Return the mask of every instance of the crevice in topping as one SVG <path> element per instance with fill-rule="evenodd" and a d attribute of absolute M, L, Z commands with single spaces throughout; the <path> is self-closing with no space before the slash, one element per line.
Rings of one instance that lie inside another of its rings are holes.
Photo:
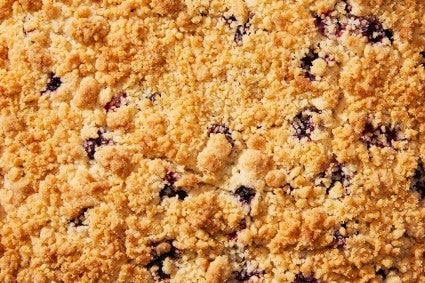
<path fill-rule="evenodd" d="M 87 211 L 93 207 L 86 207 L 82 209 L 81 209 L 77 216 L 74 218 L 68 221 L 71 226 L 77 227 L 82 226 L 87 226 L 87 224 L 84 224 L 84 223 L 86 219 L 86 213 L 89 212 Z"/>

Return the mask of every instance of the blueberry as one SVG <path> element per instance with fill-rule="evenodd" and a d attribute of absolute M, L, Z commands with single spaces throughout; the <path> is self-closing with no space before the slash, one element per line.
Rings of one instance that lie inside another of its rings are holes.
<path fill-rule="evenodd" d="M 105 133 L 105 130 L 101 129 L 99 129 L 97 133 L 98 135 L 98 137 L 96 138 L 92 138 L 88 139 L 83 142 L 83 146 L 86 152 L 89 159 L 92 160 L 94 159 L 94 155 L 98 146 L 106 145 L 110 143 L 110 140 L 105 138 L 104 138 L 103 134 Z"/>
<path fill-rule="evenodd" d="M 388 38 L 392 44 L 393 40 L 393 34 L 392 30 L 388 29 L 384 29 L 382 24 L 377 18 L 373 17 L 356 17 L 360 22 L 360 27 L 362 35 L 366 37 L 370 43 L 376 43 L 381 42 L 384 38 Z"/>
<path fill-rule="evenodd" d="M 315 52 L 311 47 L 309 50 L 304 56 L 301 60 L 301 64 L 300 66 L 303 70 L 304 71 L 304 75 L 311 80 L 315 80 L 315 76 L 311 73 L 311 68 L 313 65 L 313 61 L 319 58 L 319 56 L 317 52 Z"/>
<path fill-rule="evenodd" d="M 173 186 L 166 184 L 161 190 L 159 194 L 161 199 L 168 198 L 172 198 L 176 196 L 177 196 L 179 200 L 183 200 L 189 195 L 184 190 L 180 189 L 175 189 L 174 186 Z"/>
<path fill-rule="evenodd" d="M 250 271 L 249 272 L 246 263 L 245 266 L 240 271 L 236 271 L 233 273 L 234 277 L 235 280 L 244 282 L 248 281 L 251 277 L 255 277 L 259 278 L 263 276 L 266 273 L 263 271 L 256 270 Z"/>
<path fill-rule="evenodd" d="M 425 169 L 422 160 L 419 160 L 417 168 L 415 170 L 414 174 L 412 178 L 411 186 L 410 187 L 411 191 L 420 193 L 419 194 L 421 200 L 425 198 Z"/>
<path fill-rule="evenodd" d="M 232 137 L 232 134 L 230 130 L 225 124 L 221 123 L 222 124 L 215 124 L 211 125 L 208 131 L 209 136 L 212 134 L 223 134 L 229 142 L 230 143 L 233 145 L 234 145 L 234 141 Z"/>
<path fill-rule="evenodd" d="M 170 185 L 175 185 L 173 184 L 177 181 L 178 177 L 176 173 L 172 171 L 168 170 L 166 173 L 164 178 L 166 182 Z"/>
<path fill-rule="evenodd" d="M 301 273 L 298 273 L 295 277 L 293 283 L 317 283 L 318 281 L 314 277 L 310 276 L 306 276 Z"/>
<path fill-rule="evenodd" d="M 107 112 L 111 111 L 115 111 L 120 107 L 123 105 L 127 105 L 127 100 L 126 102 L 127 94 L 124 92 L 122 91 L 117 94 L 119 95 L 114 96 L 104 107 L 104 108 L 106 111 Z"/>
<path fill-rule="evenodd" d="M 55 73 L 51 72 L 48 79 L 46 89 L 42 91 L 42 95 L 43 94 L 47 92 L 51 92 L 55 91 L 61 86 L 62 82 L 60 78 L 55 75 Z"/>
<path fill-rule="evenodd" d="M 76 227 L 81 226 L 86 226 L 86 225 L 82 223 L 85 221 L 86 217 L 86 212 L 92 207 L 86 207 L 82 209 L 81 209 L 77 216 L 74 218 L 70 220 L 69 219 L 69 224 Z"/>
<path fill-rule="evenodd" d="M 294 118 L 291 123 L 293 128 L 295 132 L 295 135 L 299 140 L 306 139 L 310 142 L 310 136 L 315 129 L 315 125 L 313 124 L 312 117 L 312 113 L 318 113 L 319 111 L 315 108 L 308 108 L 298 113 Z"/>
<path fill-rule="evenodd" d="M 161 280 L 167 279 L 171 278 L 169 277 L 171 276 L 163 271 L 163 264 L 165 259 L 170 258 L 176 258 L 178 255 L 176 248 L 172 245 L 172 241 L 168 241 L 166 242 L 170 244 L 170 250 L 164 253 L 158 255 L 155 251 L 152 260 L 145 267 L 149 269 L 155 266 L 157 267 L 156 274 Z"/>
<path fill-rule="evenodd" d="M 392 147 L 394 142 L 400 140 L 399 136 L 400 128 L 397 126 L 392 126 L 379 124 L 375 127 L 370 119 L 366 123 L 363 131 L 361 134 L 360 140 L 366 144 L 368 148 L 375 146 L 380 148 L 387 147 Z"/>
<path fill-rule="evenodd" d="M 255 196 L 256 195 L 256 191 L 253 189 L 245 186 L 241 186 L 235 191 L 235 195 L 238 196 L 239 200 L 244 203 L 249 204 L 250 204 L 252 200 Z"/>
<path fill-rule="evenodd" d="M 333 240 L 331 244 L 332 247 L 340 249 L 344 247 L 346 242 L 347 237 L 342 235 L 338 230 L 334 232 L 333 236 Z"/>

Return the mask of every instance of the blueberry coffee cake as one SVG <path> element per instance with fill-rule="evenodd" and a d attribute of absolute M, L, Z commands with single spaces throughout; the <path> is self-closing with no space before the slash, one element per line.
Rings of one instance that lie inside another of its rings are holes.
<path fill-rule="evenodd" d="M 0 282 L 231 282 L 279 282 L 302 283 L 348 282 L 425 282 L 425 0 L 227 0 L 4 0 L 0 2 Z"/>

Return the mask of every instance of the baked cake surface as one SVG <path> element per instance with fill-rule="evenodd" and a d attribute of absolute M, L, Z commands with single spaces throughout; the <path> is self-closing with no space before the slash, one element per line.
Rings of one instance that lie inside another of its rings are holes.
<path fill-rule="evenodd" d="M 9 282 L 425 282 L 424 264 L 425 208 L 425 2 L 421 0 L 392 1 L 388 0 L 287 0 L 283 1 L 105 0 L 3 0 L 0 6 L 0 282 Z"/>

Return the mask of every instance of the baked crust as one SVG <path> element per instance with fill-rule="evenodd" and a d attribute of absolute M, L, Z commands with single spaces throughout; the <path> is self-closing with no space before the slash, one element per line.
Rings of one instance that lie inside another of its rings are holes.
<path fill-rule="evenodd" d="M 425 2 L 421 0 L 393 1 L 381 0 L 225 1 L 159 0 L 27 1 L 0 2 L 0 282 L 394 282 L 424 282 L 425 189 L 425 17 Z"/>

